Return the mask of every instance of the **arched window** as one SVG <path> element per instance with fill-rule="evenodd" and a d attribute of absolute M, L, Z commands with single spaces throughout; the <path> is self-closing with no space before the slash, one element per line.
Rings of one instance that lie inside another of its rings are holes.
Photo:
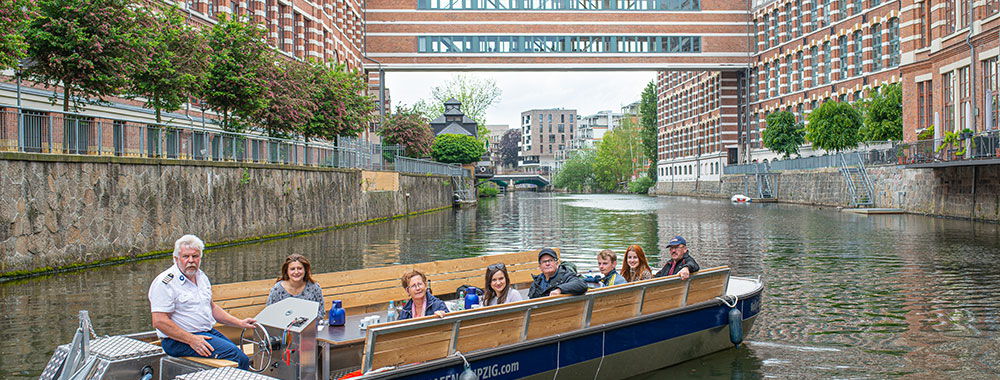
<path fill-rule="evenodd" d="M 881 25 L 876 23 L 877 24 L 872 25 L 870 30 L 872 41 L 872 53 L 873 71 L 878 71 L 882 69 L 882 57 L 883 53 L 882 46 Z"/>
<path fill-rule="evenodd" d="M 839 80 L 845 80 L 848 76 L 848 37 L 844 35 L 838 38 L 840 70 L 839 71 Z"/>

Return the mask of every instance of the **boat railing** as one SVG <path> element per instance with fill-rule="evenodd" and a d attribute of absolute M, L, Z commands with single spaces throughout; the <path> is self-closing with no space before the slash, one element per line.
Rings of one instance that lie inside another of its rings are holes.
<path fill-rule="evenodd" d="M 367 373 L 372 370 L 445 358 L 459 351 L 465 353 L 538 339 L 661 312 L 712 300 L 725 294 L 731 272 L 727 266 L 701 270 L 685 281 L 676 276 L 653 279 L 593 290 L 582 296 L 560 296 L 535 299 L 451 313 L 442 318 L 432 316 L 371 326 L 367 331 L 362 360 L 362 370 Z"/>

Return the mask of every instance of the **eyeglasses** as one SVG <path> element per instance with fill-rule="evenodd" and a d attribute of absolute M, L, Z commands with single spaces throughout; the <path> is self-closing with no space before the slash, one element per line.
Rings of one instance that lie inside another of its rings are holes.
<path fill-rule="evenodd" d="M 554 259 L 544 259 L 539 261 L 539 263 L 543 265 L 552 264 L 558 261 Z"/>
<path fill-rule="evenodd" d="M 413 290 L 417 290 L 425 287 L 426 286 L 424 283 L 420 282 L 416 283 L 414 283 L 408 286 L 407 288 Z"/>
<path fill-rule="evenodd" d="M 506 269 L 505 264 L 503 263 L 495 263 L 488 266 L 487 269 L 492 270 L 502 270 Z"/>

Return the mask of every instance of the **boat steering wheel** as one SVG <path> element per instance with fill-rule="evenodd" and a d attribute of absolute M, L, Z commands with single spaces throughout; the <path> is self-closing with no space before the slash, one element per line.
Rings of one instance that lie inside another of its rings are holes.
<path fill-rule="evenodd" d="M 253 349 L 253 353 L 250 357 L 249 369 L 255 372 L 261 372 L 272 364 L 272 351 L 280 349 L 281 344 L 276 337 L 271 337 L 266 328 L 258 322 L 253 329 L 252 335 L 248 336 L 246 327 L 241 331 L 240 340 L 240 347 L 244 347 L 248 343 L 252 345 Z"/>

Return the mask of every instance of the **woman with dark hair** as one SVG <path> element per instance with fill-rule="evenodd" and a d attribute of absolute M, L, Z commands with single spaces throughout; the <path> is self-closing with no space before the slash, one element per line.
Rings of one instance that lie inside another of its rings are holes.
<path fill-rule="evenodd" d="M 422 317 L 432 314 L 442 318 L 448 311 L 446 304 L 441 300 L 432 295 L 429 288 L 426 276 L 415 269 L 404 274 L 401 278 L 401 282 L 402 286 L 410 296 L 410 300 L 406 302 L 399 314 L 399 320 Z"/>
<path fill-rule="evenodd" d="M 627 282 L 631 282 L 649 279 L 653 277 L 652 271 L 648 264 L 647 260 L 642 248 L 638 245 L 630 245 L 627 249 L 621 272 L 622 277 L 624 277 Z"/>
<path fill-rule="evenodd" d="M 311 276 L 311 266 L 309 260 L 299 254 L 292 254 L 287 257 L 281 268 L 281 274 L 276 283 L 272 288 L 265 304 L 270 305 L 290 297 L 319 302 L 318 313 L 319 318 L 323 318 L 324 314 L 324 303 L 322 289 L 319 284 L 314 281 Z"/>
<path fill-rule="evenodd" d="M 507 269 L 503 263 L 496 263 L 488 266 L 486 270 L 483 305 L 489 306 L 519 301 L 523 300 L 521 294 L 511 286 Z"/>

